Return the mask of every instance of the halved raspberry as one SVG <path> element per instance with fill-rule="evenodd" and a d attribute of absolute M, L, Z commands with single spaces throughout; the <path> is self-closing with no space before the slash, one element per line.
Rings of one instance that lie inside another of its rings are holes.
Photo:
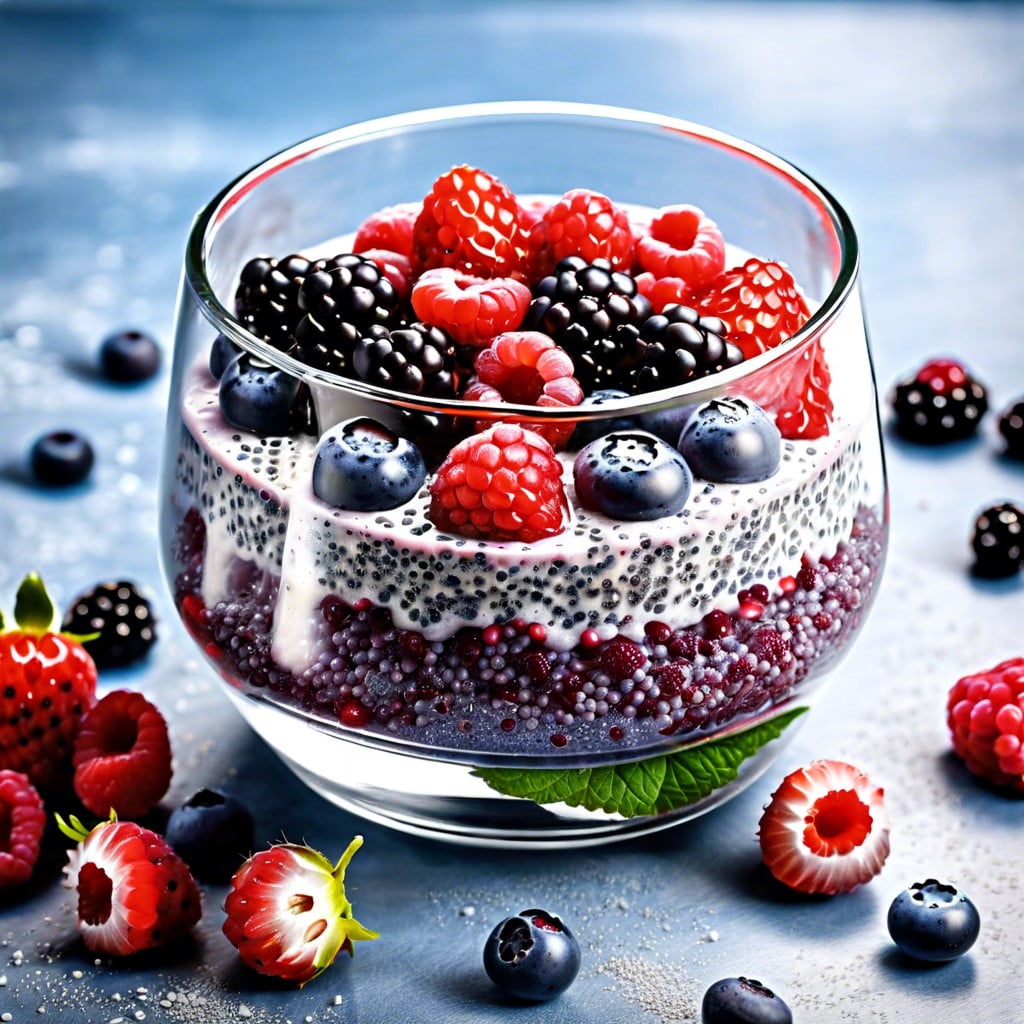
<path fill-rule="evenodd" d="M 500 423 L 483 432 L 472 436 L 456 445 L 439 469 L 430 488 L 429 519 L 441 530 L 459 535 L 499 541 L 531 542 L 560 533 L 566 527 L 568 504 L 562 480 L 562 468 L 552 448 L 544 438 L 518 424 Z"/>
<path fill-rule="evenodd" d="M 0 889 L 22 883 L 30 878 L 39 855 L 41 841 L 45 829 L 46 817 L 43 802 L 26 774 L 3 768 L 0 772 Z"/>
<path fill-rule="evenodd" d="M 536 255 L 535 274 L 538 278 L 550 273 L 559 260 L 576 255 L 591 264 L 597 259 L 607 259 L 614 270 L 630 271 L 633 260 L 633 236 L 628 213 L 618 208 L 606 195 L 583 188 L 568 191 L 547 210 L 531 232 L 531 245 Z"/>
<path fill-rule="evenodd" d="M 384 208 L 371 215 L 362 222 L 356 232 L 352 248 L 353 252 L 366 254 L 369 250 L 380 249 L 398 253 L 411 260 L 413 252 L 413 230 L 415 222 L 422 208 L 421 202 L 405 202 Z"/>
<path fill-rule="evenodd" d="M 158 710 L 141 693 L 117 689 L 107 694 L 83 717 L 74 750 L 74 789 L 82 802 L 91 812 L 105 817 L 113 810 L 122 818 L 137 818 L 152 809 L 167 791 L 171 777 L 171 751 L 166 721 Z"/>
<path fill-rule="evenodd" d="M 730 326 L 729 339 L 740 346 L 747 358 L 751 358 L 778 345 L 794 334 L 808 319 L 809 311 L 804 299 L 797 289 L 793 276 L 783 264 L 751 257 L 743 265 L 724 271 L 696 292 L 693 300 L 703 314 L 718 316 Z"/>
<path fill-rule="evenodd" d="M 363 257 L 372 260 L 394 288 L 400 300 L 404 301 L 409 299 L 413 274 L 410 258 L 400 252 L 376 248 L 372 248 L 359 252 Z"/>
<path fill-rule="evenodd" d="M 414 311 L 421 320 L 444 329 L 459 343 L 476 347 L 486 346 L 499 334 L 517 328 L 521 323 L 531 300 L 530 290 L 524 283 L 512 278 L 479 278 L 451 268 L 437 268 L 424 271 L 413 288 L 411 299 Z"/>
<path fill-rule="evenodd" d="M 502 402 L 550 407 L 574 407 L 583 400 L 583 390 L 573 376 L 573 362 L 567 352 L 557 346 L 549 336 L 536 331 L 502 333 L 477 355 L 475 366 L 477 377 L 466 389 L 464 396 L 469 401 Z M 566 444 L 576 424 L 568 422 L 527 425 L 555 447 Z"/>
<path fill-rule="evenodd" d="M 693 288 L 704 286 L 721 273 L 725 265 L 725 242 L 716 224 L 699 207 L 684 204 L 661 208 L 651 221 L 649 232 L 636 240 L 636 257 L 642 268 L 660 278 L 672 277 L 684 279 Z"/>
<path fill-rule="evenodd" d="M 668 305 L 677 305 L 692 306 L 692 287 L 680 277 L 658 277 L 648 272 L 643 272 L 635 277 L 638 292 L 650 301 L 654 313 L 661 313 Z"/>
<path fill-rule="evenodd" d="M 764 862 L 776 879 L 797 892 L 833 895 L 849 891 L 873 878 L 881 869 L 890 851 L 888 818 L 883 800 L 883 790 L 855 767 L 843 762 L 819 760 L 789 774 L 773 795 L 759 822 L 759 840 Z"/>
<path fill-rule="evenodd" d="M 525 280 L 529 269 L 529 237 L 523 225 L 520 207 L 511 190 L 497 178 L 481 170 L 462 165 L 440 176 L 434 183 L 415 222 L 413 233 L 413 264 L 418 271 L 436 267 L 452 267 L 480 277 L 514 277 Z"/>
<path fill-rule="evenodd" d="M 826 435 L 832 419 L 834 409 L 830 394 L 831 376 L 821 342 L 815 341 L 770 373 L 762 373 L 743 384 L 742 389 L 745 395 L 775 415 L 775 423 L 785 439 L 812 440 Z"/>
<path fill-rule="evenodd" d="M 992 669 L 963 677 L 951 688 L 947 702 L 947 719 L 954 752 L 963 759 L 972 773 L 996 785 L 1024 792 L 1024 656 L 1000 662 Z"/>

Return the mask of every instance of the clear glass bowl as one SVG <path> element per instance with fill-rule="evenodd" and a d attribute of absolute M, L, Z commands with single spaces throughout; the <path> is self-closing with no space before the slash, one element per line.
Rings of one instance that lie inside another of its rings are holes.
<path fill-rule="evenodd" d="M 848 217 L 826 191 L 790 164 L 749 144 L 680 120 L 630 110 L 559 103 L 502 103 L 431 110 L 364 123 L 304 142 L 260 164 L 227 186 L 198 216 L 188 242 L 179 306 L 162 487 L 162 552 L 167 578 L 183 621 L 222 680 L 232 704 L 298 775 L 323 796 L 365 818 L 415 833 L 480 845 L 565 846 L 622 839 L 687 820 L 725 801 L 766 770 L 796 726 L 765 743 L 764 725 L 807 703 L 858 632 L 879 581 L 886 544 L 886 484 L 868 342 L 859 298 L 857 242 Z M 312 369 L 247 332 L 232 310 L 241 267 L 254 256 L 333 255 L 367 215 L 389 205 L 422 199 L 438 175 L 461 163 L 489 170 L 519 195 L 555 196 L 583 186 L 639 210 L 686 202 L 706 210 L 737 250 L 788 264 L 813 312 L 805 327 L 782 345 L 713 376 L 610 406 L 571 410 L 420 399 Z M 310 473 L 318 435 L 348 416 L 368 416 L 432 449 L 498 417 L 534 423 L 577 421 L 598 434 L 626 415 L 664 424 L 710 398 L 744 394 L 777 411 L 814 364 L 827 381 L 834 415 L 822 436 L 783 441 L 781 469 L 762 483 L 726 484 L 697 480 L 681 513 L 649 522 L 618 522 L 580 507 L 572 490 L 571 452 L 563 454 L 572 519 L 563 534 L 530 544 L 471 540 L 443 534 L 426 519 L 427 490 L 393 512 L 331 510 L 312 495 Z M 316 420 L 306 434 L 270 438 L 235 429 L 222 418 L 208 354 L 218 335 L 305 382 Z M 719 766 L 739 735 L 760 736 L 730 770 L 646 806 L 623 807 L 622 791 L 670 766 L 699 777 L 702 754 Z"/>

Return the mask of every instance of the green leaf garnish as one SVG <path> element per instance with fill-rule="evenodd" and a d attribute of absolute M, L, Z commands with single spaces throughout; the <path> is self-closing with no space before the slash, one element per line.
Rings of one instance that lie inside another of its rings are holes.
<path fill-rule="evenodd" d="M 16 595 L 14 617 L 19 627 L 26 632 L 43 633 L 49 632 L 55 624 L 56 610 L 39 575 L 33 571 L 27 575 L 20 585 Z"/>
<path fill-rule="evenodd" d="M 480 768 L 473 772 L 497 792 L 543 804 L 559 802 L 629 818 L 659 814 L 689 806 L 737 778 L 740 765 L 770 741 L 778 738 L 790 723 L 809 709 L 800 707 L 736 733 L 691 748 L 630 763 L 579 769 L 526 769 Z"/>

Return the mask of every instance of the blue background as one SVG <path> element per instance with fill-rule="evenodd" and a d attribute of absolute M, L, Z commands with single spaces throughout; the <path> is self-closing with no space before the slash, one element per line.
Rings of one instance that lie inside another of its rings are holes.
<path fill-rule="evenodd" d="M 192 214 L 233 175 L 295 140 L 363 118 L 447 103 L 520 98 L 583 100 L 650 109 L 719 127 L 782 154 L 825 184 L 850 211 L 863 245 L 863 283 L 881 392 L 929 356 L 957 353 L 988 387 L 996 411 L 1024 394 L 1020 241 L 1024 231 L 1024 9 L 1011 4 L 495 2 L 491 3 L 0 3 L 0 602 L 10 610 L 18 579 L 38 568 L 61 603 L 103 577 L 132 577 L 148 590 L 161 621 L 160 642 L 143 668 L 103 675 L 100 685 L 144 688 L 169 716 L 177 764 L 167 808 L 205 784 L 230 786 L 254 807 L 259 843 L 288 835 L 337 855 L 356 830 L 367 838 L 349 873 L 357 915 L 384 936 L 298 992 L 245 972 L 220 932 L 222 889 L 207 890 L 205 915 L 192 946 L 136 962 L 95 962 L 75 938 L 73 900 L 57 884 L 59 856 L 49 856 L 29 890 L 0 904 L 0 1008 L 18 1020 L 105 1021 L 141 1010 L 149 1021 L 567 1021 L 691 1021 L 703 989 L 720 976 L 748 973 L 776 987 L 802 1022 L 959 1020 L 1003 1024 L 1022 1019 L 1021 841 L 1024 803 L 975 784 L 948 751 L 944 695 L 958 676 L 1021 654 L 1022 581 L 979 583 L 968 576 L 970 524 L 982 506 L 1024 497 L 1024 466 L 1002 459 L 991 415 L 975 441 L 926 453 L 888 438 L 894 542 L 881 594 L 865 633 L 778 764 L 742 797 L 694 824 L 622 846 L 530 856 L 456 849 L 395 835 L 333 809 L 302 788 L 236 717 L 178 627 L 156 563 L 156 484 L 168 375 L 136 389 L 113 388 L 96 377 L 95 352 L 105 333 L 129 324 L 153 331 L 169 348 L 181 255 Z M 894 850 L 880 878 L 850 895 L 813 901 L 786 895 L 760 868 L 755 832 L 761 807 L 785 772 L 817 756 L 853 760 L 886 788 Z M 484 936 L 506 914 L 537 903 L 562 913 L 584 943 L 584 967 L 574 987 L 555 1004 L 534 1009 L 504 1005 L 479 968 Z M 982 908 L 983 935 L 969 957 L 940 969 L 913 968 L 890 946 L 883 923 L 888 903 L 905 884 L 929 875 L 956 881 Z M 88 433 L 99 463 L 89 483 L 67 494 L 41 494 L 24 474 L 24 454 L 38 433 L 66 425 Z"/>

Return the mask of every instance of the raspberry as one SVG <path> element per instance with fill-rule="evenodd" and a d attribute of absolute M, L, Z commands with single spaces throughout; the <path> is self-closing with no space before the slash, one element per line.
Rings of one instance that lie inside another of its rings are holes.
<path fill-rule="evenodd" d="M 947 703 L 947 719 L 954 752 L 963 759 L 970 771 L 996 785 L 1024 792 L 1024 656 L 1002 662 L 991 669 L 959 679 L 950 690 Z"/>
<path fill-rule="evenodd" d="M 513 193 L 500 180 L 485 172 L 463 164 L 440 176 L 434 183 L 415 222 L 413 233 L 413 263 L 417 270 L 439 267 L 452 267 L 480 277 L 527 277 L 529 238 L 523 226 L 521 210 Z"/>
<path fill-rule="evenodd" d="M 415 222 L 422 208 L 421 204 L 406 202 L 384 208 L 372 214 L 361 223 L 355 234 L 352 248 L 353 252 L 367 255 L 369 250 L 387 250 L 411 259 L 413 252 L 413 230 Z"/>
<path fill-rule="evenodd" d="M 0 772 L 0 889 L 19 884 L 29 879 L 39 855 L 42 837 L 45 829 L 46 817 L 43 802 L 26 774 L 3 768 Z"/>
<path fill-rule="evenodd" d="M 975 434 L 988 406 L 986 389 L 957 361 L 943 358 L 928 361 L 912 376 L 896 384 L 890 397 L 896 431 L 907 440 L 922 444 L 941 444 L 969 438 Z"/>
<path fill-rule="evenodd" d="M 638 292 L 649 301 L 655 313 L 660 313 L 669 305 L 691 305 L 692 290 L 689 284 L 680 277 L 656 277 L 653 273 L 643 272 L 635 278 Z"/>
<path fill-rule="evenodd" d="M 744 394 L 767 410 L 775 414 L 775 422 L 783 438 L 789 439 L 812 440 L 827 435 L 834 409 L 830 394 L 831 376 L 820 341 L 815 341 L 778 365 L 773 373 L 760 373 L 744 384 Z"/>
<path fill-rule="evenodd" d="M 604 645 L 598 659 L 601 668 L 611 676 L 616 681 L 630 678 L 638 669 L 642 669 L 648 662 L 648 657 L 641 647 L 636 643 L 624 638 L 618 637 Z"/>
<path fill-rule="evenodd" d="M 729 339 L 740 346 L 747 358 L 751 358 L 778 345 L 791 336 L 807 321 L 809 314 L 807 306 L 787 268 L 776 262 L 750 258 L 741 266 L 724 271 L 695 294 L 694 301 L 703 314 L 721 317 L 729 326 Z"/>
<path fill-rule="evenodd" d="M 562 480 L 562 470 L 552 448 L 543 437 L 517 424 L 500 423 L 459 443 L 440 467 L 430 488 L 431 498 L 429 517 L 438 529 L 460 535 L 500 541 L 530 542 L 558 534 L 564 529 L 568 514 L 568 504 Z"/>
<path fill-rule="evenodd" d="M 972 547 L 975 555 L 974 574 L 986 578 L 1002 578 L 1016 575 L 1024 564 L 1024 509 L 1012 503 L 1003 503 L 985 509 L 976 520 L 972 537 Z"/>
<path fill-rule="evenodd" d="M 531 232 L 531 243 L 536 256 L 535 269 L 538 277 L 548 274 L 561 259 L 576 256 L 591 264 L 597 259 L 608 260 L 614 270 L 630 271 L 633 260 L 633 238 L 629 217 L 605 195 L 585 189 L 575 189 L 567 192 L 547 210 Z"/>
<path fill-rule="evenodd" d="M 649 234 L 643 235 L 636 240 L 636 257 L 643 269 L 659 277 L 681 278 L 694 288 L 708 284 L 725 268 L 725 242 L 716 224 L 698 207 L 687 205 L 663 207 L 651 221 Z"/>
<path fill-rule="evenodd" d="M 389 281 L 400 301 L 404 301 L 409 298 L 411 289 L 412 269 L 410 258 L 402 253 L 390 250 L 374 248 L 365 250 L 360 253 L 364 258 L 372 260 L 385 278 Z"/>
<path fill-rule="evenodd" d="M 83 718 L 74 749 L 74 788 L 82 803 L 95 814 L 106 817 L 112 809 L 122 818 L 137 818 L 152 809 L 167 791 L 171 777 L 171 751 L 166 722 L 158 710 L 142 694 L 124 690 L 107 693 Z"/>
<path fill-rule="evenodd" d="M 478 379 L 469 385 L 464 396 L 469 401 L 506 402 L 544 407 L 572 407 L 580 404 L 583 397 L 582 388 L 573 376 L 573 363 L 568 354 L 546 335 L 535 331 L 502 333 L 477 355 L 475 366 Z M 565 445 L 572 433 L 575 423 L 531 424 L 530 429 L 541 435 L 553 446 Z"/>
<path fill-rule="evenodd" d="M 532 298 L 526 285 L 513 278 L 478 278 L 451 268 L 435 268 L 424 272 L 413 287 L 411 299 L 415 313 L 423 321 L 441 327 L 460 343 L 475 347 L 483 347 L 499 334 L 519 327 Z"/>

